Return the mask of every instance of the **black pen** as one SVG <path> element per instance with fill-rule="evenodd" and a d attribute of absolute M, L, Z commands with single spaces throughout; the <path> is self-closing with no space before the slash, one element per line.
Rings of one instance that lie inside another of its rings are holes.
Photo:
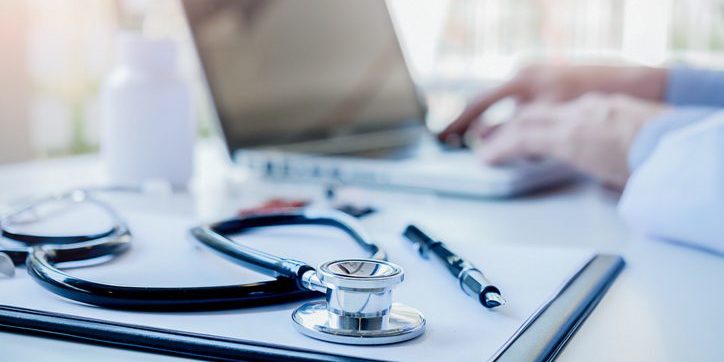
<path fill-rule="evenodd" d="M 467 294 L 478 299 L 481 304 L 487 308 L 493 308 L 505 304 L 506 302 L 498 288 L 490 283 L 480 270 L 470 263 L 448 249 L 443 242 L 433 239 L 414 225 L 408 225 L 402 234 L 416 245 L 421 256 L 427 259 L 431 251 L 439 260 L 443 262 L 450 272 L 458 279 L 461 289 Z"/>

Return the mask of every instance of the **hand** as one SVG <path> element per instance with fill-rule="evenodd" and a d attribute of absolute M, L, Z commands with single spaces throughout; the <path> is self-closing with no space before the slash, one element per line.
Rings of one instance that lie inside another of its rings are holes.
<path fill-rule="evenodd" d="M 610 95 L 591 93 L 565 103 L 536 102 L 521 107 L 513 118 L 494 129 L 490 126 L 485 130 L 487 134 L 475 151 L 487 163 L 498 164 L 516 158 L 526 158 L 549 157 L 565 162 L 613 187 L 623 188 L 629 176 L 627 161 L 629 150 L 637 133 L 645 123 L 666 111 L 667 107 L 663 104 L 621 95 Z"/>
<path fill-rule="evenodd" d="M 663 69 L 642 67 L 588 66 L 550 66 L 540 65 L 527 67 L 509 81 L 494 89 L 472 104 L 438 136 L 443 141 L 459 140 L 464 133 L 471 127 L 488 108 L 500 100 L 509 97 L 514 97 L 519 106 L 536 102 L 559 102 L 570 101 L 590 92 L 609 94 L 618 93 L 652 101 L 662 101 L 666 83 L 667 72 Z"/>

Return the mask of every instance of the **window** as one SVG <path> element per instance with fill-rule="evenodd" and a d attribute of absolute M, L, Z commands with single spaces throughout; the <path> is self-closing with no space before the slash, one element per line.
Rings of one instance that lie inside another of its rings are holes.
<path fill-rule="evenodd" d="M 400 32 L 415 75 L 423 87 L 431 87 L 442 82 L 481 82 L 501 79 L 512 74 L 519 65 L 528 61 L 634 63 L 657 65 L 681 61 L 712 67 L 724 67 L 724 0 L 458 0 L 440 1 L 390 0 L 390 7 Z M 6 30 L 0 30 L 20 52 L 2 63 L 7 66 L 19 68 L 22 75 L 3 86 L 21 90 L 23 81 L 29 84 L 27 122 L 21 117 L 0 122 L 5 131 L 5 141 L 0 135 L 0 143 L 27 138 L 27 149 L 14 156 L 12 149 L 4 148 L 0 161 L 22 157 L 20 153 L 41 157 L 82 153 L 97 150 L 100 125 L 98 91 L 104 75 L 112 65 L 114 36 L 119 28 L 141 28 L 151 36 L 169 36 L 177 40 L 182 51 L 181 71 L 195 88 L 201 106 L 198 113 L 201 135 L 209 134 L 210 116 L 179 2 L 171 0 L 126 1 L 98 0 L 27 1 L 12 0 L 2 3 Z M 10 94 L 8 89 L 0 89 L 0 94 Z"/>

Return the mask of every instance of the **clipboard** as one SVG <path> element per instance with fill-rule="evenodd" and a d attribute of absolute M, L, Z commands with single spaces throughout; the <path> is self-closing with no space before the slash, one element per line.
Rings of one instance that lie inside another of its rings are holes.
<path fill-rule="evenodd" d="M 0 330 L 141 351 L 208 360 L 225 361 L 239 360 L 266 361 L 280 360 L 309 361 L 374 361 L 368 359 L 252 341 L 107 321 L 9 306 L 0 305 Z M 532 315 L 525 322 L 491 358 L 492 361 L 551 361 L 558 355 L 600 301 L 625 266 L 624 258 L 616 255 L 596 254 L 589 260 L 547 301 Z"/>

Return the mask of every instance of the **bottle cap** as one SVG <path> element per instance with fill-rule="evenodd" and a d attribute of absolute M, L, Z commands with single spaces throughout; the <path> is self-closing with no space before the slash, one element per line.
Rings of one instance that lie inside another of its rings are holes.
<path fill-rule="evenodd" d="M 119 35 L 117 45 L 117 60 L 119 64 L 128 66 L 133 68 L 157 71 L 175 71 L 177 63 L 177 54 L 176 45 L 171 39 L 152 39 L 136 32 L 124 32 Z"/>

